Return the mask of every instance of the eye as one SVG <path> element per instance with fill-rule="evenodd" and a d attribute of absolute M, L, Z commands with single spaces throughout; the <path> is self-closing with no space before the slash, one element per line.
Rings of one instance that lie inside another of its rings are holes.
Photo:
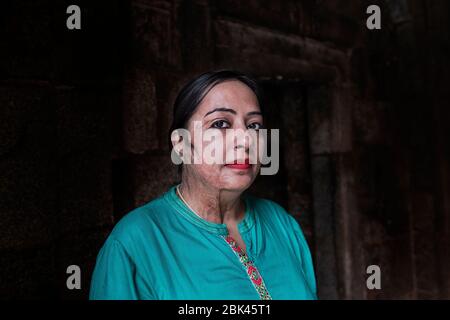
<path fill-rule="evenodd" d="M 228 121 L 222 120 L 218 120 L 213 123 L 211 127 L 214 128 L 221 129 L 225 129 L 230 127 L 230 125 Z"/>
<path fill-rule="evenodd" d="M 248 127 L 250 129 L 257 130 L 262 129 L 263 125 L 262 127 L 262 124 L 255 122 L 256 123 L 249 124 Z"/>

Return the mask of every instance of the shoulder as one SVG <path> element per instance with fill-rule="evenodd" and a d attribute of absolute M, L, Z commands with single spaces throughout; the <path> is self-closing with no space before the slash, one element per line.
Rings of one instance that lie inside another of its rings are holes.
<path fill-rule="evenodd" d="M 126 248 L 147 236 L 150 232 L 161 224 L 166 215 L 162 213 L 167 211 L 166 203 L 163 197 L 161 196 L 144 204 L 130 211 L 117 222 L 110 234 L 108 240 L 112 241 L 116 241 L 122 244 Z"/>
<path fill-rule="evenodd" d="M 250 202 L 252 207 L 257 213 L 259 218 L 261 218 L 267 221 L 275 221 L 281 224 L 290 228 L 293 227 L 295 228 L 298 224 L 294 217 L 281 205 L 274 201 L 266 198 L 262 198 L 251 195 L 247 195 L 247 197 Z"/>

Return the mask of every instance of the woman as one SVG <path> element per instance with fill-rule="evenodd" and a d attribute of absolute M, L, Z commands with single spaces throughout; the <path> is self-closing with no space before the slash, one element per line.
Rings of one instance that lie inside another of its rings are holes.
<path fill-rule="evenodd" d="M 213 142 L 194 135 L 194 128 L 203 129 L 203 136 L 208 133 L 217 137 L 225 137 L 225 131 L 231 129 L 247 132 L 256 131 L 263 127 L 263 118 L 255 82 L 241 73 L 224 70 L 204 74 L 191 81 L 180 92 L 175 102 L 172 131 L 183 128 L 193 137 L 188 142 L 183 135 L 172 135 L 171 142 L 175 151 L 184 161 L 181 172 L 181 183 L 172 187 L 158 198 L 132 211 L 119 221 L 104 244 L 98 256 L 91 284 L 90 299 L 297 299 L 316 299 L 316 285 L 310 252 L 300 227 L 294 218 L 275 202 L 247 195 L 243 192 L 250 187 L 260 170 L 261 162 L 251 164 L 249 160 L 250 148 L 253 144 L 260 142 L 243 135 L 236 137 L 231 144 L 215 144 L 215 151 L 224 155 L 227 160 L 221 163 L 187 161 L 198 155 Z"/>

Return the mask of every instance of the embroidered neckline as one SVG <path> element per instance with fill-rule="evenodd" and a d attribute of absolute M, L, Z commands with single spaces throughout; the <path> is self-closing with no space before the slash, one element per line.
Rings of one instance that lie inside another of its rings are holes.
<path fill-rule="evenodd" d="M 175 209 L 175 210 L 192 223 L 210 232 L 220 235 L 228 235 L 229 233 L 226 224 L 214 223 L 206 220 L 200 217 L 187 207 L 185 203 L 180 199 L 176 193 L 176 186 L 172 186 L 165 194 L 165 198 Z M 244 218 L 239 222 L 238 227 L 240 234 L 247 232 L 252 228 L 255 222 L 255 218 L 253 210 L 251 209 L 250 202 L 247 196 L 244 195 L 243 197 L 246 206 Z"/>
<path fill-rule="evenodd" d="M 238 258 L 245 270 L 251 282 L 259 295 L 261 300 L 270 300 L 272 299 L 258 270 L 251 259 L 249 257 L 239 246 L 235 240 L 229 234 L 226 224 L 214 223 L 208 221 L 202 218 L 195 213 L 180 199 L 176 193 L 176 184 L 168 190 L 164 196 L 165 199 L 175 210 L 192 223 L 212 233 L 217 234 L 223 238 L 231 248 Z M 255 215 L 250 203 L 248 196 L 244 194 L 243 198 L 246 206 L 244 219 L 238 224 L 238 230 L 241 235 L 249 231 L 255 225 Z"/>
<path fill-rule="evenodd" d="M 261 300 L 272 300 L 272 299 L 266 287 L 262 277 L 253 262 L 237 243 L 231 235 L 225 235 L 227 236 L 222 236 L 229 245 L 233 251 L 237 256 L 243 266 L 244 266 L 248 276 L 260 297 Z"/>

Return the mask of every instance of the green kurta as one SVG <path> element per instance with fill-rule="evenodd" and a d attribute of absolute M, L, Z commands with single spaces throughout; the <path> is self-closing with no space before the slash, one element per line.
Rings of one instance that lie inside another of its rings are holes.
<path fill-rule="evenodd" d="M 246 207 L 245 216 L 237 227 L 246 246 L 246 255 L 234 244 L 225 224 L 211 223 L 199 217 L 188 208 L 177 195 L 174 186 L 158 198 L 130 212 L 117 223 L 98 255 L 90 289 L 90 299 L 241 299 L 252 300 L 269 298 L 274 299 L 316 299 L 316 285 L 311 255 L 303 234 L 296 220 L 281 207 L 272 201 L 248 195 L 244 196 Z"/>

